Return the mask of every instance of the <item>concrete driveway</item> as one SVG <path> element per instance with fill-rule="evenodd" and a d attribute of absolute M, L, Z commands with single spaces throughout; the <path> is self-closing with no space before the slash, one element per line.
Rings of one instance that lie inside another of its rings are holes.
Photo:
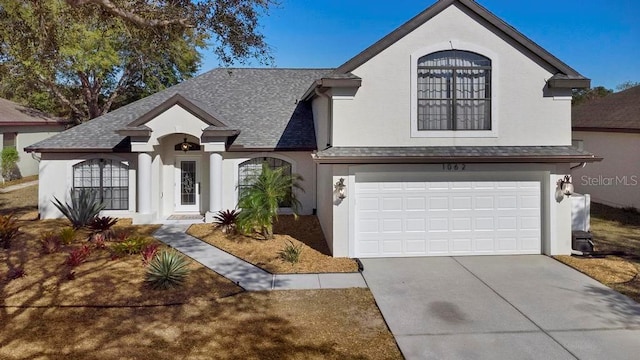
<path fill-rule="evenodd" d="M 584 275 L 546 256 L 489 256 L 485 257 L 445 257 L 390 259 L 363 259 L 364 277 L 404 356 L 410 359 L 640 359 L 640 305 Z"/>

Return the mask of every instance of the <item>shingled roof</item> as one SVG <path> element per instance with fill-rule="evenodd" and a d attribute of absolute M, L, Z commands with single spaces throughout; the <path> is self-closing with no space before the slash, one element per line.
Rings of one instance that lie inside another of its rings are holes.
<path fill-rule="evenodd" d="M 316 144 L 311 104 L 300 100 L 310 84 L 317 79 L 332 72 L 332 69 L 265 69 L 219 68 L 208 72 L 111 112 L 30 146 L 26 150 L 41 152 L 93 152 L 97 151 L 110 152 L 127 145 L 128 138 L 115 132 L 119 129 L 123 129 L 177 94 L 196 104 L 205 111 L 215 112 L 215 117 L 229 126 L 241 131 L 231 146 L 236 150 L 248 149 L 312 150 L 316 148 Z"/>
<path fill-rule="evenodd" d="M 0 126 L 28 126 L 51 125 L 62 125 L 68 123 L 68 121 L 63 119 L 53 117 L 42 112 L 41 111 L 26 107 L 12 101 L 6 99 L 0 98 Z"/>
<path fill-rule="evenodd" d="M 640 132 L 640 85 L 632 88 L 581 104 L 572 108 L 572 129 L 578 131 L 600 131 L 623 132 Z"/>

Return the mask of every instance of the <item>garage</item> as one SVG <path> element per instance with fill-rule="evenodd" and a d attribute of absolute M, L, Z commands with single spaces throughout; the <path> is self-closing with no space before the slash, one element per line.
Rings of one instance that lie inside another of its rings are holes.
<path fill-rule="evenodd" d="M 399 181 L 393 179 L 394 174 L 387 174 L 370 179 L 362 178 L 355 183 L 355 193 L 354 252 L 357 257 L 365 258 L 386 257 L 488 255 L 541 254 L 541 187 L 539 181 L 417 181 L 404 178 Z"/>

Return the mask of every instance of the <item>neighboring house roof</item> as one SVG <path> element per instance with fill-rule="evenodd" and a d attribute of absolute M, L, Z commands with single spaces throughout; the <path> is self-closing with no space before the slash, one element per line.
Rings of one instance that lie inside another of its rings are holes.
<path fill-rule="evenodd" d="M 635 87 L 578 105 L 572 108 L 572 129 L 578 131 L 624 132 L 629 132 L 640 133 L 640 86 Z"/>
<path fill-rule="evenodd" d="M 26 107 L 12 101 L 6 99 L 0 98 L 0 126 L 31 126 L 54 125 L 63 125 L 68 123 L 68 120 L 52 117 L 40 111 Z"/>
<path fill-rule="evenodd" d="M 450 6 L 456 5 L 477 15 L 491 26 L 524 47 L 541 60 L 557 69 L 558 73 L 549 80 L 549 85 L 553 87 L 586 88 L 590 87 L 590 80 L 583 76 L 521 33 L 473 0 L 440 0 L 413 18 L 336 69 L 336 73 L 342 74 L 351 72 L 429 20 L 437 15 Z"/>
<path fill-rule="evenodd" d="M 603 160 L 590 153 L 569 146 L 438 146 L 434 147 L 334 147 L 314 153 L 314 160 L 320 163 L 396 163 L 400 160 L 404 163 L 525 163 L 542 163 L 546 162 L 555 163 L 591 162 Z"/>
<path fill-rule="evenodd" d="M 195 109 L 227 126 L 229 131 L 236 130 L 241 132 L 231 145 L 234 150 L 274 149 L 285 150 L 316 150 L 316 143 L 311 106 L 310 102 L 300 101 L 301 97 L 311 83 L 329 73 L 333 69 L 264 69 L 218 68 L 154 94 L 30 146 L 27 151 L 50 152 L 64 152 L 73 151 L 90 152 L 101 151 L 106 152 L 126 149 L 128 140 L 125 131 L 143 130 L 136 121 L 144 117 L 174 97 L 186 99 L 185 103 L 193 103 Z M 124 129 L 124 135 L 115 132 Z"/>

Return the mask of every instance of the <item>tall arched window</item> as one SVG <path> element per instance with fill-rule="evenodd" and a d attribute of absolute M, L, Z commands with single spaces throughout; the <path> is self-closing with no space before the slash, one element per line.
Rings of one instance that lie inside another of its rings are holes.
<path fill-rule="evenodd" d="M 471 52 L 458 50 L 449 50 L 432 53 L 419 58 L 417 66 L 417 95 L 418 108 L 417 117 L 417 126 L 419 131 L 446 130 L 491 130 L 491 60 L 484 56 Z"/>
<path fill-rule="evenodd" d="M 290 163 L 281 159 L 270 157 L 258 157 L 246 161 L 240 164 L 238 170 L 238 196 L 240 197 L 246 189 L 250 187 L 256 179 L 260 176 L 263 163 L 267 163 L 271 169 L 283 168 L 283 174 L 287 176 L 292 176 L 292 168 Z M 290 207 L 290 203 L 287 201 L 279 204 L 282 207 Z"/>
<path fill-rule="evenodd" d="M 94 191 L 98 198 L 106 205 L 105 210 L 127 210 L 129 207 L 128 200 L 129 196 L 128 189 L 129 180 L 128 173 L 128 166 L 119 161 L 107 159 L 92 159 L 77 164 L 73 166 L 73 179 L 74 197 L 83 189 Z"/>

